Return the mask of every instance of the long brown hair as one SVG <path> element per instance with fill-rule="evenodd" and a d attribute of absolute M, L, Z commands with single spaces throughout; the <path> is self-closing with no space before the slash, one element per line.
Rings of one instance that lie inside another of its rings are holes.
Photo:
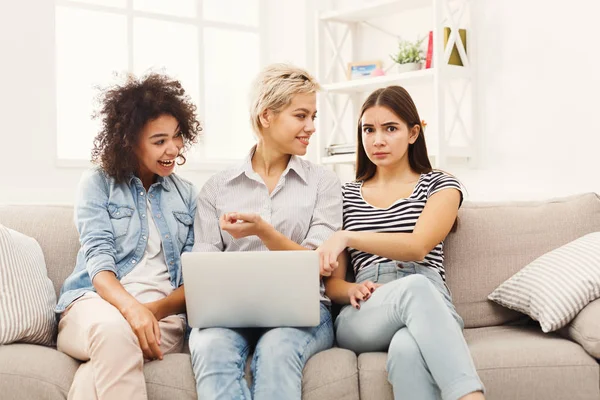
<path fill-rule="evenodd" d="M 416 107 L 410 95 L 403 87 L 397 86 L 390 86 L 374 91 L 366 100 L 362 106 L 357 125 L 357 144 L 356 181 L 365 181 L 373 177 L 376 171 L 377 167 L 368 157 L 364 149 L 362 139 L 362 127 L 361 120 L 365 111 L 374 106 L 382 106 L 387 108 L 391 111 L 408 125 L 409 130 L 415 126 L 419 126 L 419 132 L 416 141 L 408 146 L 408 155 L 410 168 L 415 172 L 420 174 L 432 172 L 433 169 L 429 159 L 425 141 L 423 127 Z M 456 232 L 458 224 L 458 217 L 457 217 L 450 232 Z"/>
<path fill-rule="evenodd" d="M 409 164 L 412 170 L 417 173 L 428 173 L 432 171 L 432 167 L 428 155 L 423 131 L 423 127 L 416 107 L 410 95 L 403 87 L 397 86 L 389 86 L 374 91 L 366 100 L 362 106 L 357 125 L 357 149 L 356 172 L 356 180 L 360 180 L 364 181 L 373 177 L 376 171 L 377 167 L 368 157 L 364 149 L 362 139 L 362 127 L 361 120 L 365 111 L 372 107 L 378 106 L 382 106 L 387 108 L 391 111 L 408 125 L 409 130 L 415 126 L 419 126 L 419 131 L 417 139 L 413 144 L 409 144 L 408 151 Z"/>

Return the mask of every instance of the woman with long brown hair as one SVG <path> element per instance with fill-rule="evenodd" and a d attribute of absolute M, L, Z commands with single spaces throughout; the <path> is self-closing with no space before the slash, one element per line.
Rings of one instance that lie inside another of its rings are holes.
<path fill-rule="evenodd" d="M 453 226 L 462 200 L 461 185 L 453 176 L 432 169 L 427 153 L 422 124 L 414 102 L 406 90 L 398 85 L 376 90 L 366 99 L 360 114 L 357 133 L 357 165 L 356 180 L 343 186 L 343 230 L 337 232 L 319 248 L 322 264 L 337 267 L 325 283 L 327 296 L 336 302 L 346 304 L 335 323 L 338 346 L 357 352 L 388 351 L 387 372 L 396 399 L 483 399 L 483 389 L 462 333 L 463 321 L 454 308 L 445 279 L 443 260 L 443 241 Z M 347 260 L 354 269 L 356 284 L 345 281 Z"/>

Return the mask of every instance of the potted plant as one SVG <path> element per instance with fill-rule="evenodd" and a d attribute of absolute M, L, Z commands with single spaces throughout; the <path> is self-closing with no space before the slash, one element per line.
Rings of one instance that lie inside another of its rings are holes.
<path fill-rule="evenodd" d="M 390 55 L 393 61 L 398 64 L 398 72 L 402 73 L 403 72 L 412 71 L 421 69 L 424 58 L 422 48 L 421 50 L 421 45 L 424 39 L 425 38 L 414 41 L 400 40 L 398 46 L 398 50 L 395 55 Z"/>

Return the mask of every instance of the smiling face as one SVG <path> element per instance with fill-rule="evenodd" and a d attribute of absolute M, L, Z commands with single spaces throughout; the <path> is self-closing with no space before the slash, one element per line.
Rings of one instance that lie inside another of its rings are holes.
<path fill-rule="evenodd" d="M 179 130 L 179 123 L 173 116 L 165 114 L 157 118 L 146 123 L 141 131 L 135 148 L 135 152 L 139 166 L 137 173 L 147 191 L 154 181 L 156 175 L 166 177 L 172 173 L 175 165 L 175 161 L 184 145 L 183 139 Z"/>
<path fill-rule="evenodd" d="M 290 104 L 278 113 L 274 113 L 270 110 L 266 110 L 261 116 L 260 120 L 262 125 L 261 133 L 262 139 L 265 143 L 272 147 L 282 154 L 297 155 L 305 155 L 312 135 L 315 131 L 316 105 L 316 93 L 308 93 L 306 94 L 297 94 L 293 96 Z"/>
<path fill-rule="evenodd" d="M 377 167 L 385 167 L 396 166 L 402 163 L 408 164 L 408 146 L 416 141 L 419 131 L 418 125 L 410 129 L 407 124 L 389 109 L 382 106 L 374 106 L 366 110 L 361 118 L 362 134 L 362 143 L 367 156 Z"/>

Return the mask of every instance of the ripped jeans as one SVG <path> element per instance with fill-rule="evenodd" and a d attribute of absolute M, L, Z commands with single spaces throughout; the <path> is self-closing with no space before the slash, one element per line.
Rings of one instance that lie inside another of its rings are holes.
<path fill-rule="evenodd" d="M 222 328 L 192 329 L 189 341 L 193 369 L 196 381 L 198 398 L 202 400 L 227 399 L 245 400 L 256 399 L 301 399 L 302 372 L 305 364 L 312 355 L 329 348 L 333 345 L 333 325 L 329 309 L 321 303 L 320 308 L 320 324 L 315 327 L 299 328 L 287 327 L 267 329 L 234 329 Z M 244 376 L 246 359 L 254 343 L 256 343 L 251 365 L 253 383 L 249 389 Z"/>

